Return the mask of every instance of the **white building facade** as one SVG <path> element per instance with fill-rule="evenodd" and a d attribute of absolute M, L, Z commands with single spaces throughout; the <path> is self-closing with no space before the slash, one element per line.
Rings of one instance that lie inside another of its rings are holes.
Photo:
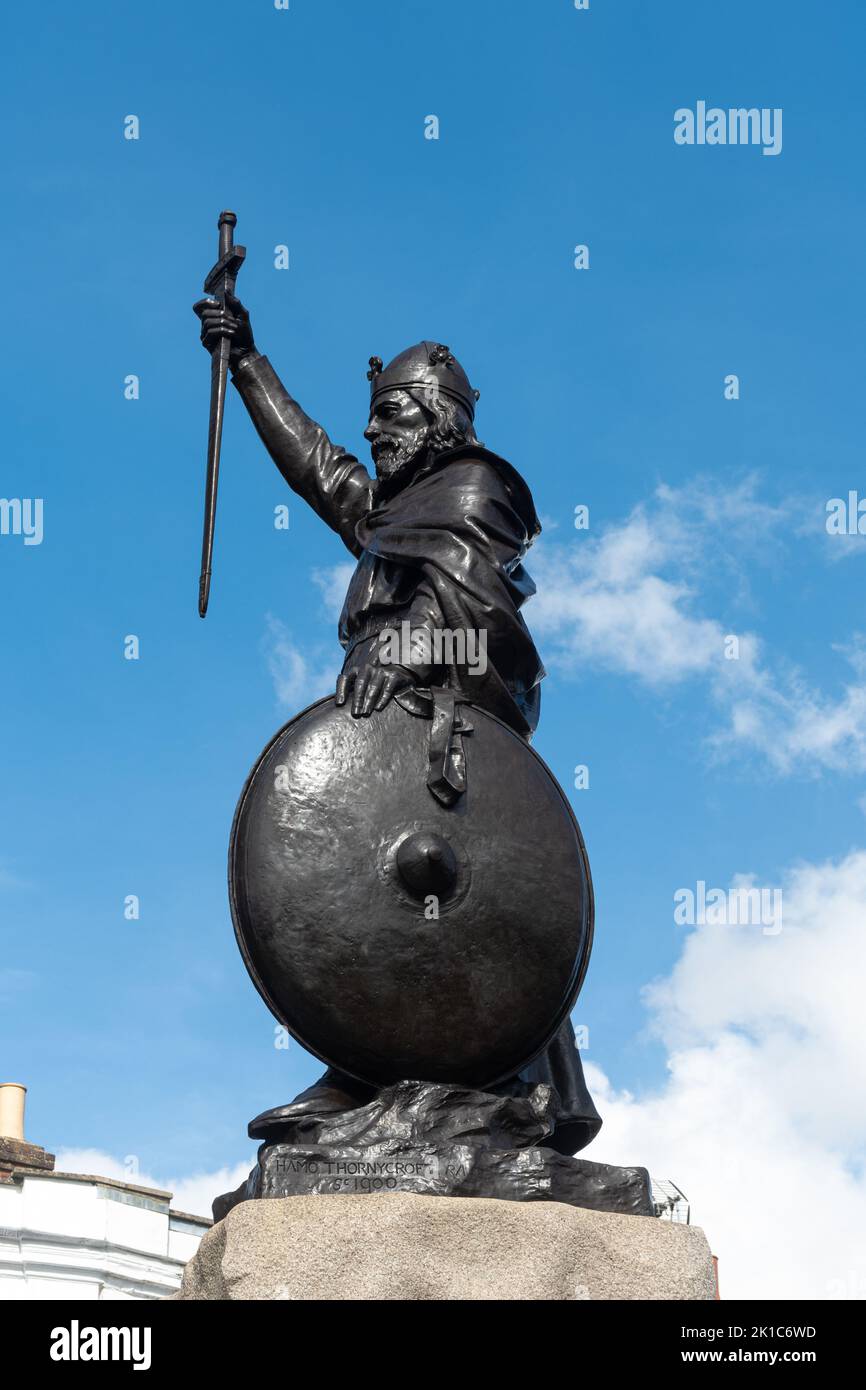
<path fill-rule="evenodd" d="M 210 1220 L 171 1209 L 171 1193 L 92 1175 L 55 1172 L 53 1155 L 23 1139 L 23 1086 L 0 1085 L 0 1300 L 137 1300 L 165 1298 L 179 1289 L 183 1269 L 211 1224 Z"/>
<path fill-rule="evenodd" d="M 165 1298 L 178 1289 L 184 1268 L 211 1222 L 170 1209 L 171 1194 L 92 1176 L 51 1172 L 31 1175 L 14 1173 L 12 1181 L 0 1182 L 0 1299 L 136 1300 Z"/>

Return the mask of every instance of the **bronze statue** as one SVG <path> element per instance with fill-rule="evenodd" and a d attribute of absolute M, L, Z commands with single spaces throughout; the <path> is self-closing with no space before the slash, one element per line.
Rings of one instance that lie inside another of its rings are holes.
<path fill-rule="evenodd" d="M 370 411 L 366 430 L 375 476 L 303 412 L 254 343 L 249 314 L 230 288 L 194 305 L 206 351 L 228 356 L 232 379 L 267 449 L 288 484 L 338 533 L 357 561 L 338 626 L 345 657 L 336 692 L 282 729 L 256 763 L 238 807 L 230 860 L 233 919 L 246 965 L 265 1000 L 307 1047 L 330 1064 L 321 1079 L 291 1103 L 257 1117 L 249 1134 L 264 1141 L 257 1179 L 222 1202 L 295 1190 L 282 1167 L 304 1140 L 355 1145 L 411 1110 L 416 1138 L 447 1133 L 449 1144 L 489 1133 L 483 1115 L 521 1150 L 520 1196 L 550 1196 L 550 1166 L 587 1145 L 602 1124 L 585 1084 L 569 1015 L 586 970 L 592 934 L 592 891 L 582 838 L 568 803 L 543 763 L 525 747 L 538 723 L 543 668 L 520 609 L 535 590 L 523 561 L 540 528 L 529 488 L 514 467 L 477 440 L 474 423 L 478 393 L 448 346 L 424 339 L 390 361 L 369 359 Z M 441 1190 L 518 1196 L 485 1172 Z M 626 1210 L 647 1209 L 644 1170 L 604 1170 L 630 1175 Z M 534 1187 L 524 1191 L 530 1149 Z"/>

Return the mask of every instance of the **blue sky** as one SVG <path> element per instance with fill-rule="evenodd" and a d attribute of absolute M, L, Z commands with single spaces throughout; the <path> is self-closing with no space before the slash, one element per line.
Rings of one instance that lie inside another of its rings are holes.
<path fill-rule="evenodd" d="M 27 1134 L 49 1147 L 137 1156 L 145 1173 L 182 1177 L 244 1162 L 248 1118 L 309 1084 L 319 1067 L 297 1047 L 274 1049 L 273 1024 L 236 955 L 224 883 L 230 817 L 249 766 L 277 727 L 323 689 L 340 662 L 329 590 L 347 557 L 338 540 L 284 488 L 233 392 L 228 402 L 211 608 L 205 624 L 195 614 L 209 377 L 190 307 L 215 256 L 217 212 L 234 207 L 248 256 L 239 284 L 260 345 L 306 410 L 365 460 L 366 363 L 426 336 L 452 345 L 481 391 L 478 433 L 528 477 L 546 532 L 528 564 L 540 585 L 526 616 L 549 667 L 536 746 L 567 788 L 577 762 L 590 766 L 590 790 L 572 793 L 590 852 L 599 911 L 594 956 L 577 1011 L 622 1150 L 588 1156 L 658 1164 L 696 1189 L 732 1262 L 747 1266 L 743 1233 L 726 1229 L 720 1186 L 681 1133 L 674 1147 L 663 1115 L 682 1113 L 676 1058 L 717 1059 L 722 1042 L 766 1067 L 768 1105 L 797 1090 L 797 1060 L 779 1039 L 814 1037 L 807 1068 L 832 1093 L 863 1084 L 844 1034 L 829 1047 L 805 983 L 821 979 L 827 1001 L 851 969 L 819 906 L 844 881 L 842 916 L 857 943 L 865 904 L 866 672 L 860 647 L 866 539 L 827 536 L 825 501 L 866 485 L 863 457 L 863 10 L 858 4 L 752 3 L 544 3 L 296 0 L 282 13 L 266 0 L 125 6 L 98 1 L 84 8 L 49 2 L 6 20 L 13 60 L 6 80 L 4 497 L 44 498 L 44 542 L 0 535 L 6 647 L 0 707 L 5 735 L 0 850 L 0 1071 L 31 1086 Z M 789 934 L 707 938 L 673 923 L 673 893 L 700 880 L 727 888 L 740 874 L 795 895 Z M 783 109 L 783 151 L 674 144 L 674 110 L 697 103 Z M 862 1202 L 863 1135 L 844 1127 L 841 1105 L 823 1124 L 847 1201 Z M 681 996 L 704 949 L 710 974 L 735 978 L 723 1000 Z M 782 998 L 756 994 L 745 1018 L 736 981 L 762 953 L 754 979 L 794 981 Z M 800 1134 L 799 1101 L 779 1111 L 779 1133 Z M 841 1253 L 820 1278 L 857 1281 Z M 290 531 L 273 529 L 273 507 L 290 502 Z M 719 643 L 740 636 L 740 662 L 724 662 Z M 575 505 L 590 506 L 590 530 L 574 531 Z M 573 269 L 575 244 L 590 246 L 590 269 Z M 124 920 L 125 895 L 140 896 L 140 920 Z M 139 636 L 140 660 L 124 660 L 125 635 Z M 289 245 L 290 270 L 274 269 L 276 245 Z M 127 115 L 140 117 L 140 139 L 122 138 Z M 124 399 L 124 378 L 140 377 L 140 400 Z M 727 374 L 739 375 L 740 399 L 724 399 Z M 428 115 L 440 118 L 439 140 L 423 138 Z M 710 1078 L 703 1100 L 721 1125 Z"/>

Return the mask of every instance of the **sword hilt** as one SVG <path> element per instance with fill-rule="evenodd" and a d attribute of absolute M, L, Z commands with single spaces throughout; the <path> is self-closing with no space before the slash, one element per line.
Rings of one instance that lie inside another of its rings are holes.
<path fill-rule="evenodd" d="M 227 291 L 233 293 L 236 276 L 246 256 L 246 249 L 242 246 L 234 247 L 233 232 L 237 222 L 237 216 L 231 211 L 222 211 L 218 220 L 219 242 L 219 258 L 206 277 L 204 283 L 204 291 L 222 299 Z"/>

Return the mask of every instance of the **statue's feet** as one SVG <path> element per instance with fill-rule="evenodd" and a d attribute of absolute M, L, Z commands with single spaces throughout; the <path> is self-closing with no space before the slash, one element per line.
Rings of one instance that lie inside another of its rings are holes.
<path fill-rule="evenodd" d="M 248 1132 L 250 1138 L 274 1143 L 284 1136 L 286 1129 L 308 1120 L 314 1121 L 323 1117 L 357 1109 L 369 1103 L 376 1095 L 376 1088 L 329 1067 L 321 1078 L 290 1103 L 263 1112 L 249 1123 Z"/>

